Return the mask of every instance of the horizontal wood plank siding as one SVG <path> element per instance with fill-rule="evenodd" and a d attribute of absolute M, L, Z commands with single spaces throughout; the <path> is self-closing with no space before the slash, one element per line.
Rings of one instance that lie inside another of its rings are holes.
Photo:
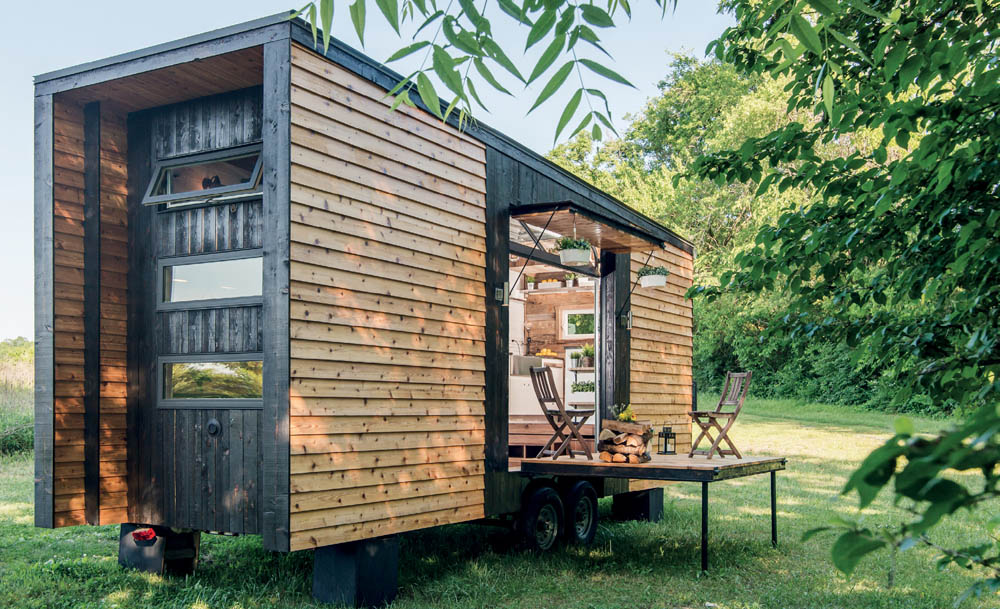
<path fill-rule="evenodd" d="M 652 421 L 657 426 L 669 425 L 677 435 L 677 449 L 679 453 L 689 451 L 691 439 L 690 422 L 687 413 L 691 406 L 692 368 L 692 303 L 682 297 L 693 281 L 693 256 L 668 244 L 664 250 L 658 250 L 649 262 L 649 266 L 663 266 L 670 271 L 666 286 L 653 288 L 636 287 L 631 297 L 632 325 L 630 344 L 630 402 L 638 418 Z M 634 282 L 649 253 L 644 252 L 631 254 L 631 278 Z"/>
<path fill-rule="evenodd" d="M 291 550 L 297 550 L 479 518 L 484 516 L 485 242 L 485 147 L 421 111 L 405 107 L 390 113 L 382 89 L 299 46 L 292 46 L 290 314 L 290 502 Z"/>

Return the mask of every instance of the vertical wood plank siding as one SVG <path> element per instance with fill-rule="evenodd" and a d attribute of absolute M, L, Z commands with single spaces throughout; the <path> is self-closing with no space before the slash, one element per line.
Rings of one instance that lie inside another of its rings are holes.
<path fill-rule="evenodd" d="M 388 113 L 383 90 L 301 47 L 293 46 L 291 86 L 291 235 L 290 548 L 297 550 L 483 517 L 484 513 L 485 233 L 485 147 L 421 111 L 405 108 Z"/>
<path fill-rule="evenodd" d="M 54 526 L 85 524 L 84 375 L 84 136 L 82 107 L 56 96 L 54 106 L 54 195 L 53 218 L 54 254 L 54 356 L 55 364 L 54 403 Z M 126 276 L 128 259 L 125 195 L 126 161 L 124 117 L 101 105 L 100 224 L 100 338 L 99 517 L 101 525 L 126 521 L 127 504 L 125 474 L 126 448 L 125 420 Z"/>
<path fill-rule="evenodd" d="M 638 418 L 652 420 L 655 426 L 669 425 L 677 434 L 677 453 L 689 451 L 691 439 L 690 422 L 687 412 L 691 407 L 692 363 L 692 313 L 691 302 L 683 298 L 693 279 L 693 256 L 668 244 L 665 250 L 657 251 L 649 262 L 650 266 L 663 266 L 670 271 L 666 286 L 654 288 L 636 288 L 631 297 L 632 327 L 630 334 L 630 402 Z M 644 252 L 631 255 L 631 276 L 633 283 L 649 254 Z"/>

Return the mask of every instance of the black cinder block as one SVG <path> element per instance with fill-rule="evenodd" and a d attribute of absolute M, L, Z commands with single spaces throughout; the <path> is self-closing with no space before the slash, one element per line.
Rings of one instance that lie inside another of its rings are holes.
<path fill-rule="evenodd" d="M 618 494 L 613 496 L 612 514 L 613 518 L 619 520 L 635 520 L 656 522 L 662 519 L 664 497 L 662 487 L 641 491 Z"/>
<path fill-rule="evenodd" d="M 391 603 L 396 596 L 398 584 L 399 541 L 395 535 L 317 548 L 314 553 L 313 580 L 313 597 L 318 601 L 358 607 L 380 607 Z"/>

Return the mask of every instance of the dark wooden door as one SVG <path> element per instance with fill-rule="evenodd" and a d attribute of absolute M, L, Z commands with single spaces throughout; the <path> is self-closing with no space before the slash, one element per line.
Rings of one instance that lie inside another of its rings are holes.
<path fill-rule="evenodd" d="M 157 504 L 158 521 L 176 527 L 249 534 L 261 532 L 261 438 L 263 382 L 262 269 L 262 198 L 252 183 L 246 189 L 214 198 L 143 205 L 137 212 L 144 228 L 135 252 L 144 258 L 138 268 L 145 312 L 139 329 L 137 357 L 142 385 L 138 425 L 143 463 L 138 478 L 149 483 L 149 503 Z M 168 173 L 178 183 L 197 172 L 203 172 L 205 189 L 228 179 L 226 164 L 252 166 L 240 156 L 260 152 L 260 89 L 180 104 L 152 112 L 148 115 L 148 181 L 155 183 Z M 153 190 L 146 187 L 144 198 L 148 204 Z"/>

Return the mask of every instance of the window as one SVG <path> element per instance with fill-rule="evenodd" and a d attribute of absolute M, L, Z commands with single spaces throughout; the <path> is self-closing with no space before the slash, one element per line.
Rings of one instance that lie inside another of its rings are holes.
<path fill-rule="evenodd" d="M 261 171 L 261 149 L 259 145 L 254 145 L 161 161 L 154 169 L 153 177 L 142 203 L 148 205 L 167 203 L 169 207 L 181 204 L 189 205 L 258 191 Z"/>
<path fill-rule="evenodd" d="M 562 309 L 560 312 L 560 339 L 582 339 L 593 338 L 595 335 L 595 315 L 592 309 Z"/>
<path fill-rule="evenodd" d="M 262 406 L 263 388 L 263 363 L 261 353 L 246 354 L 220 354 L 161 357 L 159 363 L 160 383 L 159 408 L 210 407 L 228 408 L 233 407 L 258 408 Z"/>
<path fill-rule="evenodd" d="M 169 259 L 162 267 L 162 282 L 161 303 L 175 303 L 208 300 L 259 298 L 262 294 L 263 269 L 261 256 L 178 264 L 170 264 Z"/>

